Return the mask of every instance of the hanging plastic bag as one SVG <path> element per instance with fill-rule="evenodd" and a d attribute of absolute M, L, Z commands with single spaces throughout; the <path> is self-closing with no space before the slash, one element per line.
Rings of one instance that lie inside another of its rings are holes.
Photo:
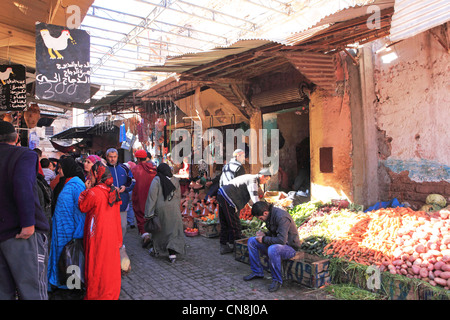
<path fill-rule="evenodd" d="M 73 239 L 64 246 L 58 263 L 60 282 L 65 285 L 71 276 L 72 277 L 74 273 L 78 276 L 81 283 L 84 284 L 85 260 L 83 241 L 83 239 Z"/>
<path fill-rule="evenodd" d="M 124 123 L 122 123 L 122 124 L 119 129 L 120 129 L 119 132 L 119 142 L 123 142 L 126 141 L 126 127 Z"/>

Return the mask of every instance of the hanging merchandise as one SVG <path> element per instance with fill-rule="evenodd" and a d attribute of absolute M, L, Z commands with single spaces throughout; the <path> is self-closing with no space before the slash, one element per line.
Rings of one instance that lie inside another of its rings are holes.
<path fill-rule="evenodd" d="M 140 123 L 137 124 L 137 130 L 138 138 L 139 142 L 143 142 L 145 141 L 144 138 L 144 131 L 143 133 L 144 127 L 144 120 L 142 119 Z"/>
<path fill-rule="evenodd" d="M 129 130 L 126 135 L 126 141 L 122 142 L 121 149 L 127 150 L 130 151 L 133 147 L 134 144 L 136 140 L 136 136 L 134 135 L 133 135 Z"/>
<path fill-rule="evenodd" d="M 23 113 L 24 119 L 28 128 L 31 129 L 36 127 L 38 122 L 40 118 L 40 109 L 38 105 L 34 103 L 32 103 Z"/>
<path fill-rule="evenodd" d="M 36 132 L 36 131 L 32 130 L 34 131 L 30 131 L 28 141 L 28 145 L 31 150 L 32 150 L 39 147 L 39 138 Z"/>
<path fill-rule="evenodd" d="M 119 142 L 123 142 L 127 140 L 126 134 L 126 130 L 125 123 L 122 123 L 121 127 L 120 125 L 119 141 Z"/>

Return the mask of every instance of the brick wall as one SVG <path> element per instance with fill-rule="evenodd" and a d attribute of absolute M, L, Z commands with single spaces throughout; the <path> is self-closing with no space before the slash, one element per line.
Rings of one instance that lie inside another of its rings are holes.
<path fill-rule="evenodd" d="M 389 199 L 396 198 L 401 202 L 408 202 L 414 210 L 418 210 L 421 206 L 425 204 L 426 197 L 430 194 L 439 194 L 445 197 L 449 205 L 450 201 L 450 183 L 445 181 L 435 182 L 415 182 L 408 177 L 409 171 L 403 171 L 397 174 L 388 169 L 388 173 L 391 179 L 391 183 L 389 187 Z"/>

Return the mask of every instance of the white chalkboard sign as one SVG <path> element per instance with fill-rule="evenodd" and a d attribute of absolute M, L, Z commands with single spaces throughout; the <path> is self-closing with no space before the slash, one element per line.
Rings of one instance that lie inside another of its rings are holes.
<path fill-rule="evenodd" d="M 69 29 L 62 26 L 52 25 L 38 22 L 36 25 L 36 86 L 35 95 L 36 99 L 46 100 L 69 103 L 86 103 L 90 102 L 90 36 L 86 31 L 77 29 Z"/>
<path fill-rule="evenodd" d="M 26 101 L 26 70 L 25 66 L 21 65 L 0 65 L 0 111 L 6 110 L 9 111 L 21 111 L 27 106 Z"/>

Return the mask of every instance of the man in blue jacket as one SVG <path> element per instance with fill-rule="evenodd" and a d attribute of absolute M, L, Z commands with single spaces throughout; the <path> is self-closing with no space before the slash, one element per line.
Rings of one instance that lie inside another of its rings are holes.
<path fill-rule="evenodd" d="M 48 259 L 48 242 L 49 223 L 40 205 L 37 186 L 38 154 L 26 147 L 17 147 L 18 135 L 10 122 L 0 121 L 0 202 L 1 206 L 0 215 L 0 300 L 14 300 L 16 296 L 16 289 L 20 299 L 33 300 L 48 300 L 46 266 Z"/>
<path fill-rule="evenodd" d="M 111 148 L 106 151 L 105 155 L 109 169 L 113 178 L 113 184 L 117 189 L 120 195 L 122 202 L 120 209 L 122 232 L 122 237 L 124 238 L 126 233 L 127 227 L 127 215 L 130 198 L 129 193 L 134 189 L 135 181 L 131 172 L 125 165 L 118 162 L 118 153 L 117 149 Z M 129 260 L 125 250 L 125 246 L 124 243 L 121 249 L 122 270 L 126 272 L 129 271 Z"/>

